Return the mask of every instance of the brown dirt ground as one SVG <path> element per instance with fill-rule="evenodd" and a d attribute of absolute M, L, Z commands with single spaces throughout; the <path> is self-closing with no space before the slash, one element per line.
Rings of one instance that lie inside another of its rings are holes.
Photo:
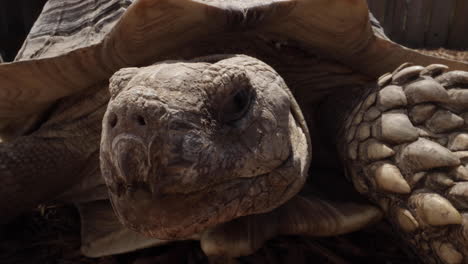
<path fill-rule="evenodd" d="M 77 211 L 72 206 L 55 206 L 44 209 L 44 208 L 18 218 L 12 223 L 0 229 L 0 264 L 31 264 L 75 264 L 79 263 L 88 264 L 154 264 L 185 263 L 190 264 L 207 263 L 207 259 L 203 254 L 197 242 L 180 242 L 161 247 L 144 250 L 133 253 L 119 255 L 97 259 L 92 259 L 84 257 L 80 254 L 79 219 Z M 274 264 L 287 263 L 330 263 L 335 264 L 358 263 L 382 263 L 389 264 L 418 263 L 415 257 L 408 251 L 391 230 L 388 224 L 382 222 L 369 228 L 352 234 L 330 238 L 282 237 L 270 241 L 254 255 L 238 259 L 240 263 L 257 264 L 270 263 Z"/>

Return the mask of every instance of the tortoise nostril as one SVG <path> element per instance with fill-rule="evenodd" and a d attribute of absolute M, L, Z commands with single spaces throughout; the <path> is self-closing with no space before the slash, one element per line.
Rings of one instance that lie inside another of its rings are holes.
<path fill-rule="evenodd" d="M 141 126 L 145 126 L 146 125 L 146 121 L 143 116 L 139 115 L 137 115 L 136 118 L 137 123 Z"/>
<path fill-rule="evenodd" d="M 109 116 L 109 124 L 111 128 L 113 128 L 117 125 L 118 121 L 117 115 L 115 113 L 111 113 Z"/>

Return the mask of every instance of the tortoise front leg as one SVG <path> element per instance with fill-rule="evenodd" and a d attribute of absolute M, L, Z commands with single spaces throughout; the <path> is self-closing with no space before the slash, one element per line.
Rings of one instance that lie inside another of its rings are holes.
<path fill-rule="evenodd" d="M 245 216 L 217 226 L 202 233 L 200 239 L 202 249 L 209 258 L 211 263 L 236 263 L 235 257 L 251 255 L 263 246 L 266 241 L 280 235 L 296 235 L 322 237 L 340 235 L 358 230 L 381 219 L 382 215 L 381 211 L 372 205 L 348 200 L 347 202 L 326 200 L 309 193 L 305 193 L 294 197 L 283 205 L 268 213 Z"/>
<path fill-rule="evenodd" d="M 0 224 L 5 223 L 22 213 L 32 208 L 40 203 L 54 198 L 79 180 L 80 172 L 85 165 L 87 157 L 75 148 L 71 142 L 66 142 L 65 138 L 46 138 L 34 136 L 20 137 L 11 143 L 4 143 L 0 144 L 0 209 L 1 213 Z"/>
<path fill-rule="evenodd" d="M 444 73 L 448 68 L 440 64 L 426 67 L 404 65 L 391 74 L 381 77 L 377 86 L 368 93 L 348 111 L 342 112 L 334 98 L 326 110 L 334 112 L 333 116 L 338 122 L 338 147 L 350 178 L 359 192 L 369 197 L 383 208 L 388 219 L 405 240 L 409 242 L 426 263 L 468 263 L 468 88 L 468 73 L 457 71 Z M 346 99 L 341 102 L 346 106 Z"/>

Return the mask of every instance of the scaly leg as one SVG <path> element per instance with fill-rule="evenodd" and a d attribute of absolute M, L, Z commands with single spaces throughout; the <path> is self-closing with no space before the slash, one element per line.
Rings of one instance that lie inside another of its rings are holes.
<path fill-rule="evenodd" d="M 369 89 L 362 99 L 354 102 L 354 106 L 347 109 L 340 108 L 336 102 L 328 105 L 327 110 L 334 113 L 335 131 L 338 131 L 337 143 L 349 176 L 360 193 L 364 194 L 381 206 L 386 213 L 387 218 L 404 239 L 409 242 L 426 263 L 468 263 L 468 73 L 457 71 L 447 72 L 447 67 L 440 65 L 431 65 L 426 67 L 403 65 L 391 74 L 385 75 L 379 79 L 377 87 Z M 355 95 L 363 93 L 362 87 L 355 90 Z M 343 105 L 350 100 L 342 99 Z M 351 91 L 347 98 L 353 98 Z"/>
<path fill-rule="evenodd" d="M 71 97 L 58 104 L 50 119 L 36 131 L 30 135 L 17 138 L 13 141 L 0 144 L 0 209 L 1 213 L 0 224 L 7 222 L 19 214 L 33 208 L 39 204 L 55 198 L 68 190 L 80 181 L 89 170 L 98 167 L 98 154 L 102 117 L 107 101 L 107 91 L 103 90 L 97 93 L 90 91 L 75 97 Z M 102 107 L 96 109 L 97 105 Z"/>
<path fill-rule="evenodd" d="M 0 209 L 1 213 L 0 223 L 5 223 L 21 213 L 33 208 L 40 203 L 54 198 L 69 187 L 78 182 L 80 174 L 79 173 L 86 162 L 86 157 L 79 152 L 71 149 L 64 138 L 44 138 L 33 136 L 19 138 L 13 142 L 0 144 Z"/>

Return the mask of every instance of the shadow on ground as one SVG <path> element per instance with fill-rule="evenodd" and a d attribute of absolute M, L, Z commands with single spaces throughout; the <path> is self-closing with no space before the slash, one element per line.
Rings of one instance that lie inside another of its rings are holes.
<path fill-rule="evenodd" d="M 97 259 L 84 258 L 79 251 L 80 242 L 79 217 L 77 211 L 72 206 L 56 206 L 39 210 L 21 217 L 1 230 L 0 253 L 0 263 L 25 264 L 35 263 L 48 264 L 153 264 L 158 263 L 162 264 L 185 263 L 189 264 L 207 263 L 207 260 L 196 241 L 174 243 L 161 247 L 148 249 L 136 252 Z M 338 237 L 317 239 L 300 237 L 282 237 L 270 241 L 254 255 L 238 259 L 240 263 L 262 264 L 267 263 L 275 264 L 288 263 L 331 263 L 335 264 L 356 263 L 383 263 L 388 264 L 419 263 L 406 249 L 391 230 L 387 223 L 382 222 L 359 232 Z"/>

